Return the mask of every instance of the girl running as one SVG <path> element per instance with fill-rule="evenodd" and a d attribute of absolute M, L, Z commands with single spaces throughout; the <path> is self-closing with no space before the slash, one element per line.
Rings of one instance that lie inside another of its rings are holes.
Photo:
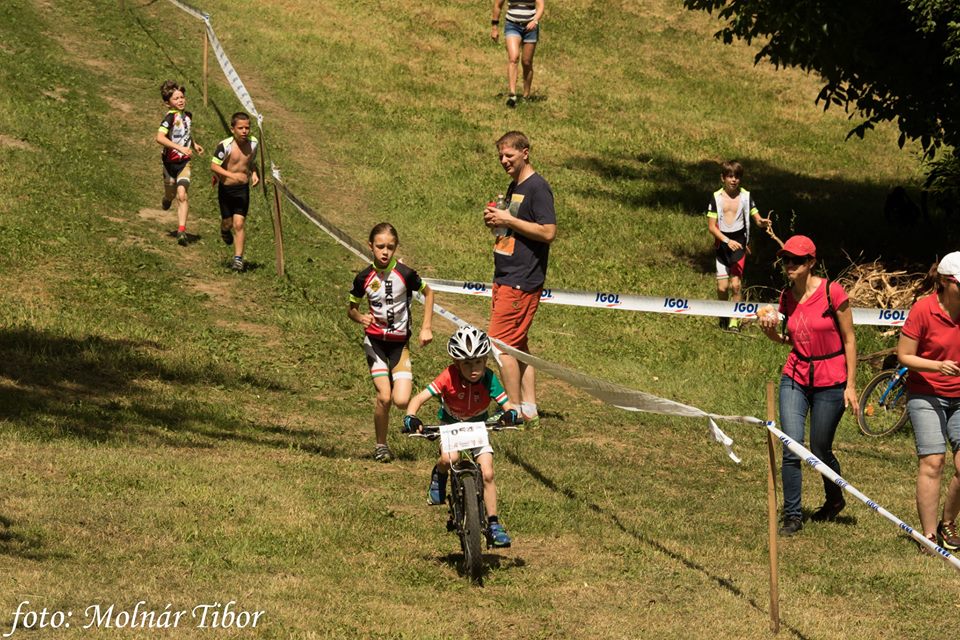
<path fill-rule="evenodd" d="M 373 259 L 372 263 L 356 275 L 349 298 L 348 317 L 365 328 L 364 348 L 376 392 L 374 420 L 376 440 L 374 459 L 386 463 L 394 458 L 387 444 L 388 419 L 391 403 L 404 411 L 407 406 L 412 392 L 412 369 L 407 345 L 412 332 L 410 318 L 410 301 L 414 291 L 420 291 L 425 297 L 424 314 L 419 339 L 420 347 L 432 342 L 433 292 L 421 279 L 416 271 L 396 260 L 395 255 L 399 242 L 397 231 L 389 222 L 375 225 L 368 236 Z M 365 295 L 368 300 L 369 311 L 363 314 L 358 306 Z"/>

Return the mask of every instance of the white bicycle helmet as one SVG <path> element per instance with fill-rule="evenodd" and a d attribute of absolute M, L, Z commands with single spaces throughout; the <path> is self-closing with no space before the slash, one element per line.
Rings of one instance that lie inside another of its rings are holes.
<path fill-rule="evenodd" d="M 477 358 L 485 356 L 490 353 L 491 347 L 489 339 L 486 333 L 471 326 L 465 326 L 459 328 L 451 337 L 448 343 L 448 352 L 451 357 L 456 360 L 465 360 Z"/>

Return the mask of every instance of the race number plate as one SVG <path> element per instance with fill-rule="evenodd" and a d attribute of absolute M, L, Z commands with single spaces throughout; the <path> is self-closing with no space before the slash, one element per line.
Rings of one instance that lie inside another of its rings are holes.
<path fill-rule="evenodd" d="M 452 452 L 487 446 L 489 441 L 486 426 L 483 422 L 461 422 L 452 424 L 440 426 L 441 449 L 446 452 Z"/>

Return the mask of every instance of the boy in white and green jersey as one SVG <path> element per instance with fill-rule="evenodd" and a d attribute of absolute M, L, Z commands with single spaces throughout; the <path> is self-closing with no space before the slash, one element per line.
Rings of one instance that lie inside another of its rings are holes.
<path fill-rule="evenodd" d="M 751 218 L 762 230 L 770 225 L 770 220 L 761 216 L 751 193 L 740 187 L 744 167 L 738 161 L 727 161 L 722 164 L 721 179 L 723 187 L 715 192 L 707 208 L 708 230 L 714 240 L 716 260 L 717 295 L 720 300 L 731 299 L 735 302 L 742 300 L 742 280 L 749 239 Z M 739 320 L 735 318 L 720 318 L 721 327 L 739 331 Z"/>

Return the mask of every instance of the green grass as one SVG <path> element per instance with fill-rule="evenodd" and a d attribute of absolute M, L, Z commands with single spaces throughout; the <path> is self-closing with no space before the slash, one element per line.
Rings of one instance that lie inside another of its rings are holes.
<path fill-rule="evenodd" d="M 422 505 L 434 448 L 390 435 L 400 461 L 385 468 L 370 461 L 372 396 L 356 326 L 346 318 L 346 292 L 359 263 L 285 206 L 287 277 L 274 276 L 268 201 L 257 191 L 249 223 L 251 271 L 239 277 L 228 272 L 205 157 L 194 166 L 190 227 L 198 240 L 182 250 L 169 235 L 175 216 L 156 212 L 161 192 L 154 131 L 163 112 L 157 89 L 166 77 L 185 80 L 198 139 L 210 152 L 238 106 L 212 62 L 209 107 L 201 105 L 200 26 L 168 3 L 69 2 L 13 0 L 0 6 L 0 152 L 0 286 L 0 548 L 6 579 L 0 589 L 0 625 L 10 625 L 18 602 L 75 612 L 95 603 L 130 609 L 141 598 L 156 610 L 235 600 L 242 609 L 266 611 L 258 631 L 225 630 L 217 637 L 320 638 L 465 638 L 484 633 L 510 638 L 767 637 L 765 440 L 757 428 L 723 424 L 745 462 L 732 466 L 698 421 L 618 411 L 544 376 L 541 383 L 544 429 L 496 437 L 501 512 L 517 543 L 512 550 L 488 554 L 492 567 L 483 589 L 472 588 L 456 573 L 456 539 L 443 530 L 443 515 Z M 929 260 L 957 239 L 943 221 L 917 231 L 886 227 L 880 209 L 889 186 L 915 183 L 916 160 L 886 127 L 862 142 L 842 142 L 850 121 L 811 105 L 818 82 L 800 74 L 752 67 L 752 51 L 712 41 L 716 23 L 666 0 L 613 7 L 578 0 L 548 7 L 534 85 L 539 101 L 503 108 L 503 50 L 488 41 L 488 7 L 473 3 L 217 2 L 202 5 L 265 118 L 267 148 L 296 192 L 358 239 L 383 218 L 398 225 L 403 256 L 426 276 L 490 280 L 490 239 L 480 222 L 481 205 L 507 185 L 491 145 L 504 130 L 520 127 L 533 137 L 533 162 L 554 186 L 560 224 L 549 273 L 553 287 L 711 298 L 714 284 L 702 209 L 717 180 L 717 161 L 736 155 L 747 165 L 746 185 L 777 215 L 777 232 L 806 231 L 816 238 L 832 273 L 846 264 L 840 249 L 873 257 L 898 239 L 895 259 Z M 957 575 L 939 562 L 919 557 L 895 528 L 854 503 L 838 524 L 811 526 L 781 546 L 781 608 L 786 633 L 798 638 L 930 635 L 947 629 Z M 711 320 L 544 306 L 532 339 L 537 354 L 593 375 L 720 413 L 764 415 L 764 382 L 775 378 L 785 353 L 763 339 L 717 334 Z M 875 500 L 912 523 L 914 456 L 910 433 L 867 442 L 846 417 L 836 444 L 846 477 Z M 413 351 L 418 384 L 445 365 L 446 325 L 437 320 L 435 345 Z M 779 287 L 769 240 L 758 238 L 748 269 L 749 285 Z M 439 302 L 480 323 L 488 301 L 441 295 Z M 889 340 L 868 328 L 858 331 L 861 352 L 889 346 Z M 819 477 L 805 473 L 805 505 L 817 506 Z M 139 631 L 100 629 L 104 637 L 146 637 Z M 199 638 L 192 623 L 165 635 Z"/>

